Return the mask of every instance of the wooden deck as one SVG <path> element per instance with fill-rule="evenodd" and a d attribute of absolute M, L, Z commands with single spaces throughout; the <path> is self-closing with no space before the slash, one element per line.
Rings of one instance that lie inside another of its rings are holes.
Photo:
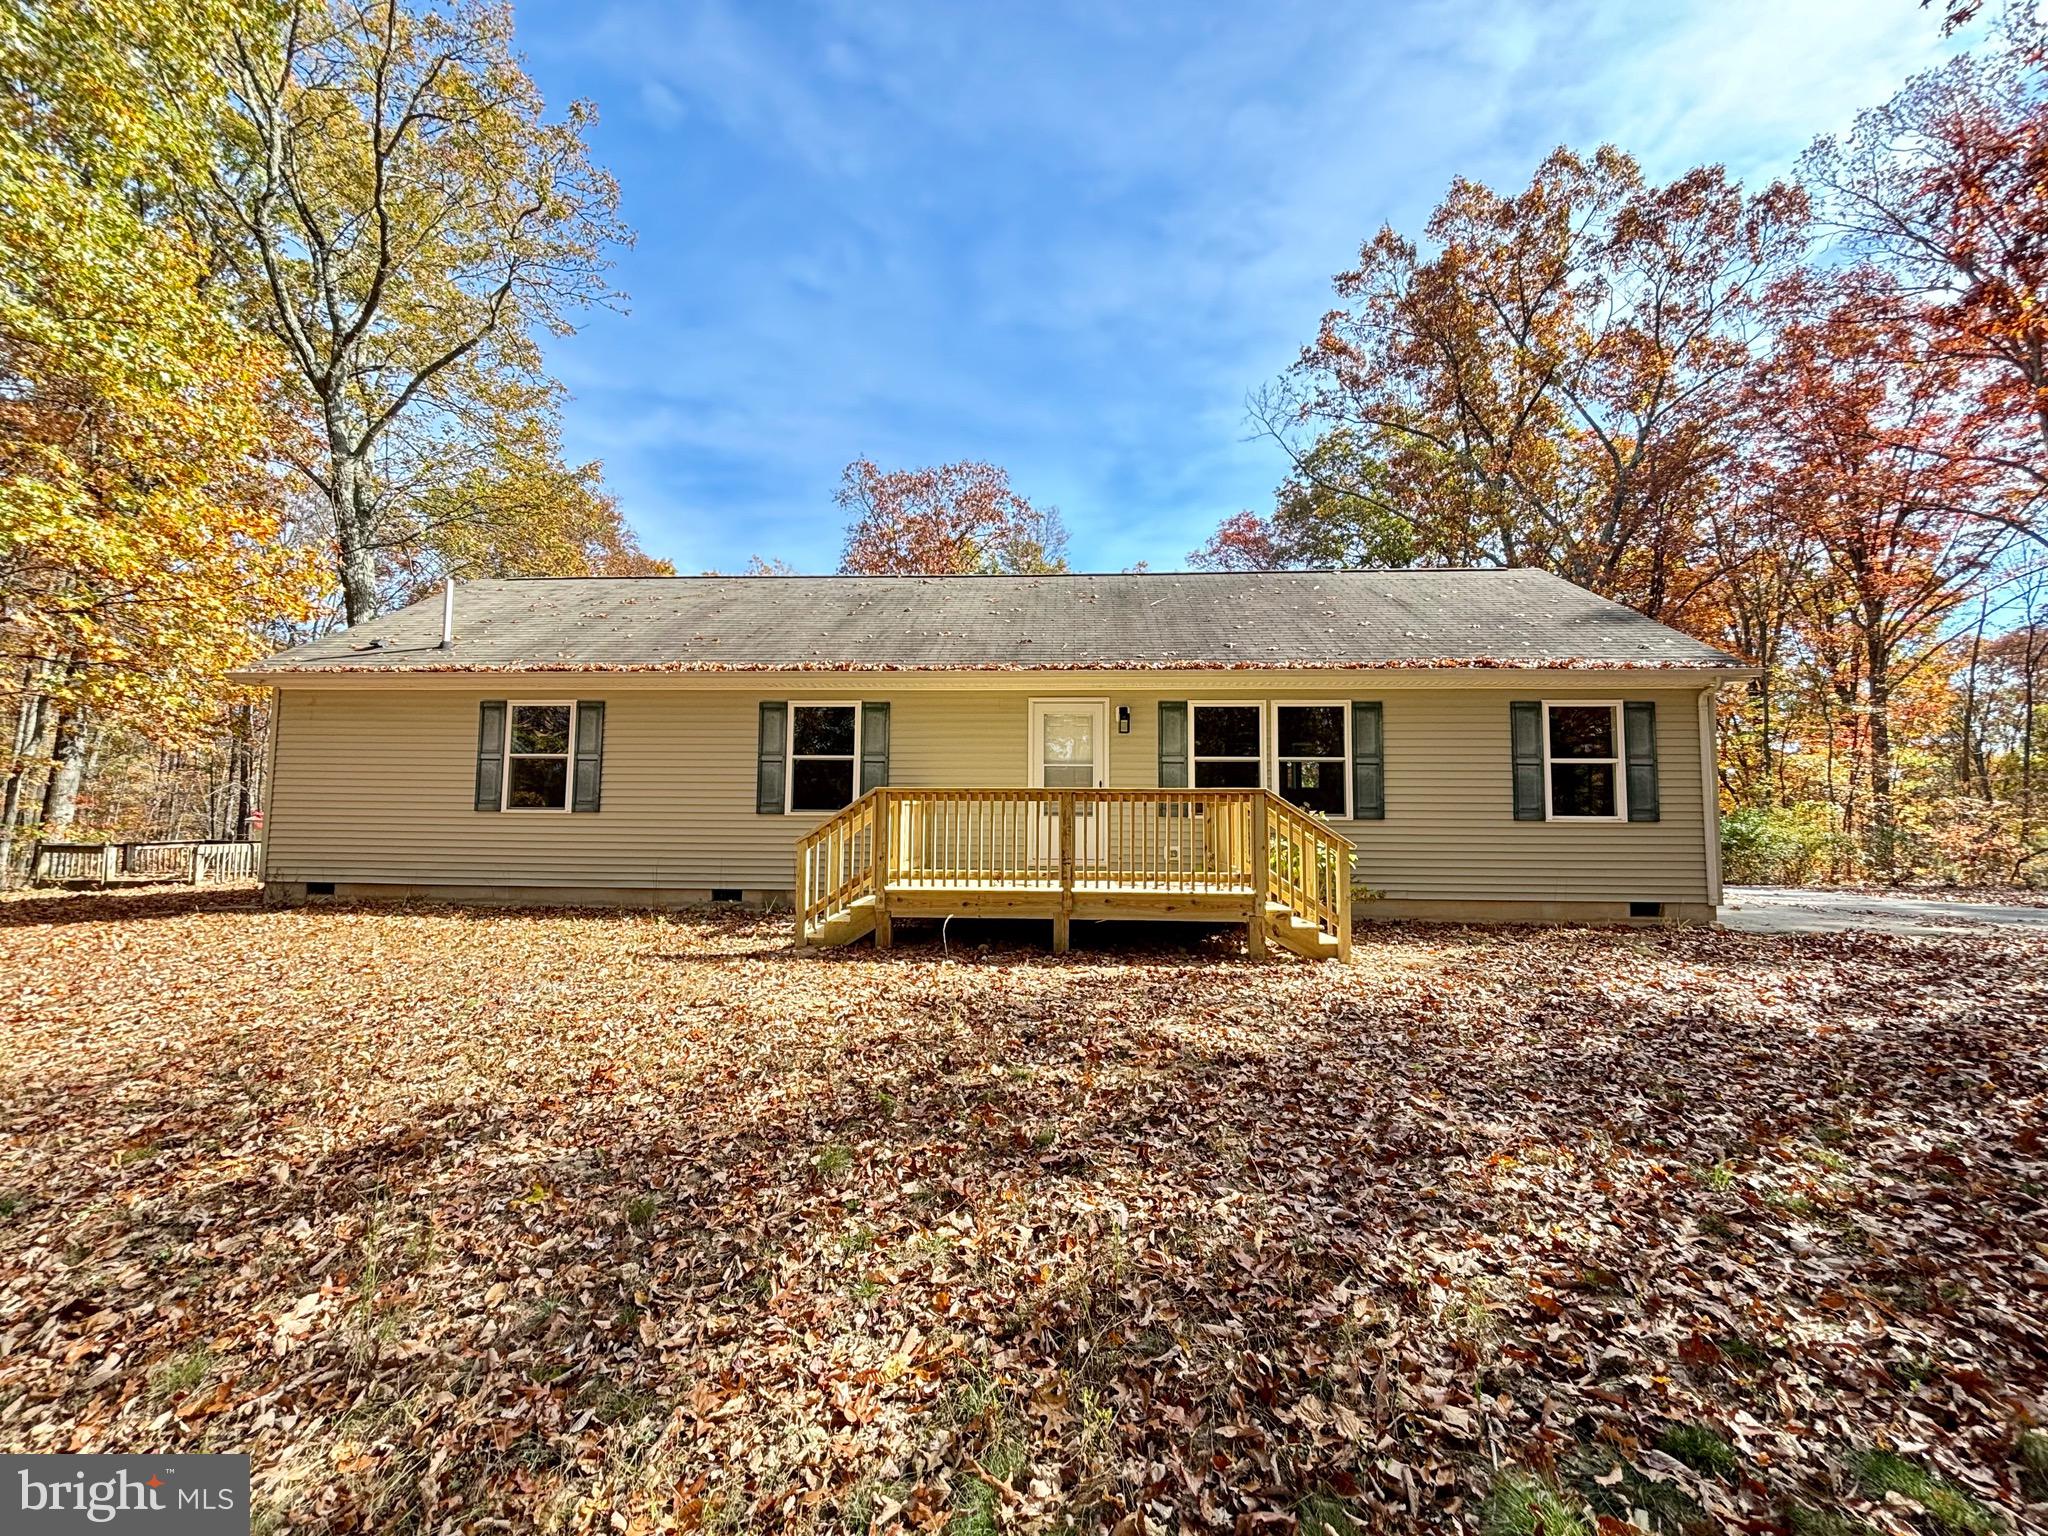
<path fill-rule="evenodd" d="M 1349 960 L 1352 845 L 1317 819 L 1264 790 L 920 789 L 876 788 L 799 841 L 796 852 L 797 940 L 800 945 L 841 945 L 871 934 L 886 948 L 896 917 L 992 916 L 1049 919 L 1055 951 L 1067 948 L 1071 920 L 1179 920 L 1245 924 L 1251 953 L 1264 956 L 1269 940 L 1301 955 Z"/>

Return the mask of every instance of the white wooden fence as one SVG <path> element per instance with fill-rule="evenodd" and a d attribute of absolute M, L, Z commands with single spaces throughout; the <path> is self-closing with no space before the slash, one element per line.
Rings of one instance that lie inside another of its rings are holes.
<path fill-rule="evenodd" d="M 102 886 L 126 883 L 201 883 L 255 879 L 259 865 L 259 843 L 244 841 L 185 841 L 145 843 L 42 843 L 37 846 L 31 866 L 31 884 L 44 885 Z"/>

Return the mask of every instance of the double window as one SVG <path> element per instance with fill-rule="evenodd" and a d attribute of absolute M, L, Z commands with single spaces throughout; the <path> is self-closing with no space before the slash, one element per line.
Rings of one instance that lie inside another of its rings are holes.
<path fill-rule="evenodd" d="M 794 703 L 790 706 L 788 780 L 788 807 L 791 812 L 834 812 L 852 803 L 859 795 L 859 763 L 860 706 L 853 703 Z"/>
<path fill-rule="evenodd" d="M 1622 711 L 1619 702 L 1545 702 L 1544 709 L 1545 789 L 1548 820 L 1617 820 L 1626 817 L 1626 792 L 1622 753 Z"/>
<path fill-rule="evenodd" d="M 1191 703 L 1190 708 L 1192 742 L 1190 783 L 1196 788 L 1253 788 L 1269 782 L 1282 798 L 1305 809 L 1340 820 L 1350 814 L 1351 745 L 1349 738 L 1350 705 L 1342 701 L 1276 702 L 1271 705 L 1272 767 L 1266 770 L 1268 705 L 1261 703 Z"/>
<path fill-rule="evenodd" d="M 576 707 L 573 702 L 514 703 L 509 704 L 503 802 L 505 810 L 565 811 L 569 806 Z"/>

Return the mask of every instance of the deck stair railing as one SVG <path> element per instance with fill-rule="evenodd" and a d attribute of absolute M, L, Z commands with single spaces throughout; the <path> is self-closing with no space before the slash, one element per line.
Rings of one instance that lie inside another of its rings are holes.
<path fill-rule="evenodd" d="M 796 849 L 797 942 L 837 943 L 873 930 L 886 944 L 892 911 L 917 915 L 1050 915 L 1057 948 L 1063 948 L 1069 916 L 1115 918 L 1181 917 L 1248 922 L 1253 951 L 1261 954 L 1269 931 L 1302 952 L 1349 954 L 1351 845 L 1327 825 L 1265 790 L 959 789 L 888 787 L 870 791 L 799 839 Z"/>

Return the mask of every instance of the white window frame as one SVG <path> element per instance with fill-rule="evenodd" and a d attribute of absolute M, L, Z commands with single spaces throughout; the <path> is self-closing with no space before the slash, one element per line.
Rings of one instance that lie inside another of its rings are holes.
<path fill-rule="evenodd" d="M 574 699 L 507 700 L 501 763 L 501 812 L 521 814 L 565 814 L 572 809 L 575 796 L 575 765 L 579 710 Z M 511 763 L 515 757 L 542 759 L 562 758 L 565 763 L 565 783 L 564 802 L 560 807 L 538 806 L 515 806 L 510 802 L 511 780 Z M 548 708 L 565 707 L 569 710 L 567 745 L 565 753 L 514 753 L 512 749 L 516 711 L 522 708 Z"/>
<path fill-rule="evenodd" d="M 1255 766 L 1258 788 L 1266 788 L 1268 783 L 1268 754 L 1272 738 L 1266 700 L 1255 698 L 1231 699 L 1191 700 L 1189 704 L 1188 737 L 1188 780 L 1190 789 L 1203 788 L 1197 782 L 1197 766 L 1200 761 L 1221 762 L 1252 762 Z M 1259 739 L 1255 755 L 1248 757 L 1199 757 L 1196 750 L 1198 711 L 1218 708 L 1248 708 L 1253 710 L 1258 721 Z"/>
<path fill-rule="evenodd" d="M 1603 823 L 1627 821 L 1627 751 L 1623 702 L 1611 699 L 1544 699 L 1543 704 L 1541 739 L 1544 768 L 1544 808 L 1546 821 Z M 1612 739 L 1616 755 L 1611 758 L 1568 758 L 1561 760 L 1568 764 L 1608 765 L 1612 767 L 1615 792 L 1615 812 L 1606 816 L 1580 816 L 1558 815 L 1554 811 L 1550 717 L 1553 708 L 1605 708 L 1612 717 Z"/>
<path fill-rule="evenodd" d="M 1283 759 L 1279 752 L 1278 711 L 1282 708 L 1324 707 L 1338 709 L 1341 719 L 1343 747 L 1339 767 L 1344 796 L 1343 820 L 1353 820 L 1353 752 L 1351 699 L 1300 699 L 1288 698 L 1270 700 L 1271 721 L 1268 733 L 1270 770 L 1267 781 L 1274 794 L 1285 800 L 1278 768 Z M 1329 762 L 1326 758 L 1286 757 L 1285 761 Z M 1306 814 L 1319 814 L 1288 800 L 1289 805 Z"/>
<path fill-rule="evenodd" d="M 795 714 L 798 709 L 844 708 L 852 710 L 854 721 L 853 745 L 850 767 L 850 805 L 861 797 L 860 778 L 862 758 L 862 704 L 857 700 L 821 699 L 789 700 L 785 721 L 785 814 L 829 816 L 836 815 L 843 807 L 827 810 L 799 810 L 794 805 L 794 764 L 799 759 L 795 751 Z M 834 761 L 833 757 L 805 754 L 805 760 Z"/>

